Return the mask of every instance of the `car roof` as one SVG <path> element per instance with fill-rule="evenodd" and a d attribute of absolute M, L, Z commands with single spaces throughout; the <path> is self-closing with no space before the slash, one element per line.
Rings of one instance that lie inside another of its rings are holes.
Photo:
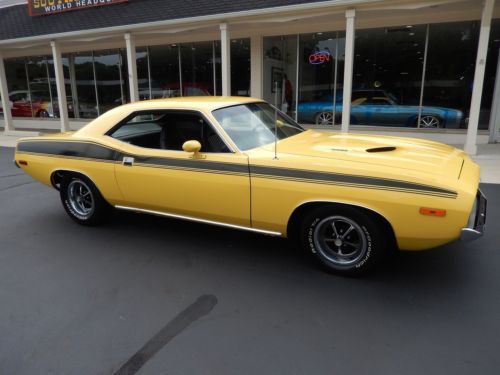
<path fill-rule="evenodd" d="M 136 111 L 151 110 L 166 110 L 170 109 L 187 110 L 193 110 L 208 113 L 214 110 L 226 107 L 248 103 L 263 102 L 262 99 L 247 97 L 225 96 L 191 96 L 189 97 L 183 97 L 159 99 L 148 100 L 135 102 L 123 105 L 110 110 L 91 122 L 86 126 L 75 133 L 83 136 L 84 135 L 92 135 L 101 134 L 109 128 L 111 124 L 115 124 L 119 121 L 124 118 L 124 114 L 129 114 Z"/>
<path fill-rule="evenodd" d="M 188 107 L 194 109 L 213 110 L 218 108 L 241 104 L 255 102 L 262 102 L 262 100 L 260 99 L 248 97 L 228 96 L 189 96 L 187 97 L 179 97 L 171 98 L 155 99 L 132 103 L 131 105 L 139 107 L 145 107 L 148 109 L 152 106 L 158 106 L 160 103 L 162 108 L 167 108 Z"/>

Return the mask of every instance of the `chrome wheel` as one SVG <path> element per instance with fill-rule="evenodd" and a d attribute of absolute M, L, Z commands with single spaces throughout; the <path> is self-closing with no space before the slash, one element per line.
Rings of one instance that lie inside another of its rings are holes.
<path fill-rule="evenodd" d="M 325 258 L 331 262 L 340 266 L 349 266 L 354 264 L 364 257 L 368 249 L 368 242 L 366 233 L 355 221 L 343 216 L 329 216 L 320 221 L 315 227 L 313 237 L 315 247 L 321 254 Z"/>
<path fill-rule="evenodd" d="M 92 192 L 89 186 L 82 181 L 77 179 L 73 179 L 69 184 L 67 189 L 67 193 L 68 201 L 70 205 L 76 216 L 77 216 L 81 219 L 85 219 L 89 217 L 93 214 L 95 208 L 94 199 Z"/>
<path fill-rule="evenodd" d="M 420 127 L 427 128 L 439 128 L 440 126 L 440 121 L 437 117 L 429 115 L 425 115 L 421 117 L 420 122 Z"/>
<path fill-rule="evenodd" d="M 316 125 L 332 125 L 333 123 L 333 113 L 331 112 L 322 112 L 318 114 L 317 113 L 315 120 Z"/>

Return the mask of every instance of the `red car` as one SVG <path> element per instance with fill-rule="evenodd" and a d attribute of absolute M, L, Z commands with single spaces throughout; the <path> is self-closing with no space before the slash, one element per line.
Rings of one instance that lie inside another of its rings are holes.
<path fill-rule="evenodd" d="M 11 111 L 13 117 L 55 117 L 51 103 L 47 93 L 43 91 L 31 91 L 31 93 L 26 90 L 19 90 L 9 93 L 9 99 Z M 3 109 L 0 102 L 0 113 L 3 113 Z"/>

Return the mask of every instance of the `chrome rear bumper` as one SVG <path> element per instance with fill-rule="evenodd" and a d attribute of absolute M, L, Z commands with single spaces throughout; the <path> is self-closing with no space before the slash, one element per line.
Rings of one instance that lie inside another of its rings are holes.
<path fill-rule="evenodd" d="M 471 241 L 476 239 L 482 236 L 485 229 L 487 200 L 483 193 L 479 189 L 478 191 L 475 202 L 471 213 L 469 219 L 467 227 L 462 229 L 461 232 L 460 240 L 465 241 Z"/>

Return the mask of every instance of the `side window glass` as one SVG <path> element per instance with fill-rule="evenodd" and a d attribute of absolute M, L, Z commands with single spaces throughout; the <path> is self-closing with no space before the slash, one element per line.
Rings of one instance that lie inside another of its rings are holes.
<path fill-rule="evenodd" d="M 161 149 L 178 151 L 182 151 L 182 147 L 185 142 L 191 140 L 198 140 L 202 146 L 201 152 L 221 153 L 230 151 L 220 137 L 206 121 L 200 115 L 193 113 L 187 113 L 171 111 L 155 111 L 151 112 L 141 112 L 131 116 L 116 128 L 111 131 L 108 135 L 116 139 L 141 147 L 156 149 Z"/>
<path fill-rule="evenodd" d="M 201 143 L 201 152 L 216 153 L 222 153 L 229 152 L 228 148 L 212 127 L 202 117 L 197 114 L 176 113 L 168 114 L 166 123 L 162 129 L 160 143 L 162 149 L 182 151 L 182 146 L 186 141 L 195 140 Z"/>
<path fill-rule="evenodd" d="M 114 130 L 108 135 L 118 140 L 142 147 L 151 148 L 160 148 L 160 134 L 162 126 L 162 120 L 165 114 L 158 112 L 141 112 L 131 117 Z"/>

